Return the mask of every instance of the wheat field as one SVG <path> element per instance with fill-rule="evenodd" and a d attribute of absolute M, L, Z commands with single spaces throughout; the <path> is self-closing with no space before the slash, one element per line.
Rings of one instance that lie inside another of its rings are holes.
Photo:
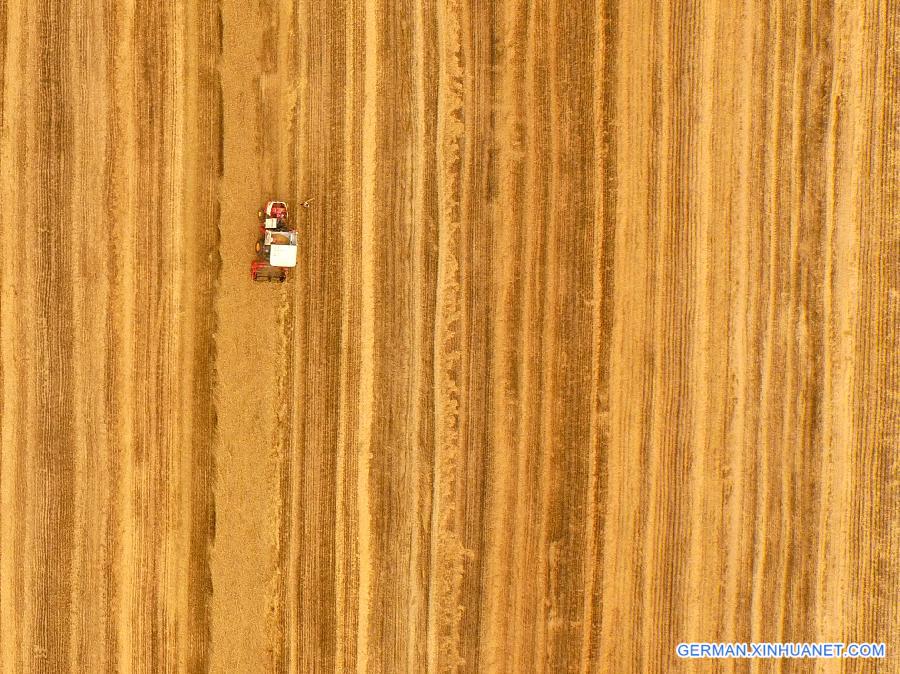
<path fill-rule="evenodd" d="M 900 672 L 900 10 L 895 0 L 251 0 L 41 0 L 0 0 L 0 672 L 880 672 Z M 868 660 L 681 660 L 679 642 L 885 642 L 888 657 Z M 299 266 L 281 287 L 249 281 L 258 208 L 271 197 L 287 200 L 300 233 Z"/>

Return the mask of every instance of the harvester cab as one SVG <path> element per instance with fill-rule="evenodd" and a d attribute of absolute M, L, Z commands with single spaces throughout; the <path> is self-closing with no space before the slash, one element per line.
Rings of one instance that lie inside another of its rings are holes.
<path fill-rule="evenodd" d="M 287 270 L 297 265 L 297 232 L 288 225 L 288 212 L 286 204 L 280 201 L 269 201 L 263 211 L 258 214 L 261 222 L 256 247 L 256 258 L 251 264 L 251 276 L 254 281 L 268 281 L 283 282 L 287 276 Z"/>

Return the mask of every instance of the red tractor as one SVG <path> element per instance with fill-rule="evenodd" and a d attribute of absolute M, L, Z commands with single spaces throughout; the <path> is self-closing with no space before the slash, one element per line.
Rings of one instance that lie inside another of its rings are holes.
<path fill-rule="evenodd" d="M 297 232 L 288 225 L 288 209 L 284 201 L 269 201 L 264 210 L 258 213 L 260 219 L 259 236 L 256 245 L 256 257 L 251 264 L 251 278 L 255 281 L 265 281 L 284 282 L 287 277 L 287 269 L 297 266 Z"/>

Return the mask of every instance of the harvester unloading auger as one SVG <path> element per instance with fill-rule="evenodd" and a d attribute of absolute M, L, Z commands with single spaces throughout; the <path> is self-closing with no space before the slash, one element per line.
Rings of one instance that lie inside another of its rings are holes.
<path fill-rule="evenodd" d="M 258 214 L 261 222 L 259 228 L 260 234 L 256 244 L 256 257 L 251 264 L 251 276 L 254 281 L 265 281 L 284 282 L 287 277 L 287 269 L 295 267 L 297 263 L 297 233 L 288 223 L 288 210 L 285 202 L 271 201 L 266 204 L 265 209 Z"/>

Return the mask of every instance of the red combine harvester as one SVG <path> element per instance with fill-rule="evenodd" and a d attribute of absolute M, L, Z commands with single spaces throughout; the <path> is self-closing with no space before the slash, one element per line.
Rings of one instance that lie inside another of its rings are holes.
<path fill-rule="evenodd" d="M 265 209 L 258 214 L 261 222 L 259 228 L 260 234 L 256 244 L 256 258 L 251 264 L 251 278 L 255 281 L 265 281 L 284 282 L 287 277 L 287 269 L 295 267 L 297 262 L 297 232 L 288 225 L 288 210 L 285 202 L 271 201 L 266 204 Z"/>

